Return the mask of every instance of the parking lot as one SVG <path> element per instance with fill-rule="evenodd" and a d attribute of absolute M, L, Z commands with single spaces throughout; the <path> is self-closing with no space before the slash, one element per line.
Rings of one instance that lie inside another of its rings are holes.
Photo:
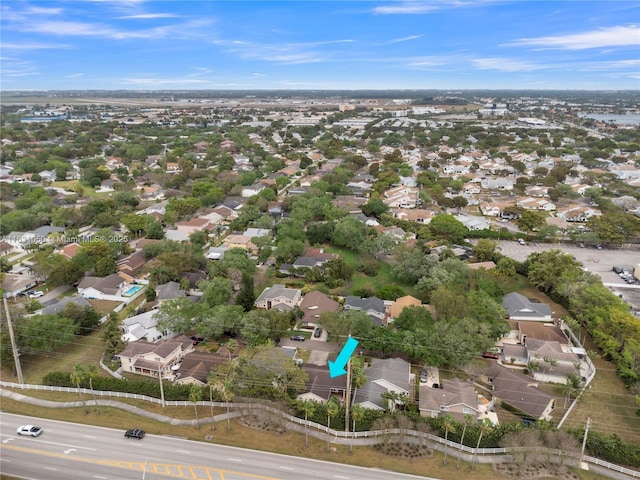
<path fill-rule="evenodd" d="M 640 263 L 640 250 L 622 249 L 611 249 L 581 248 L 575 245 L 555 244 L 543 244 L 529 243 L 522 245 L 514 241 L 500 241 L 499 244 L 501 253 L 520 262 L 525 260 L 530 253 L 557 249 L 574 256 L 577 261 L 581 262 L 588 271 L 601 277 L 603 283 L 632 306 L 632 310 L 636 311 L 640 310 L 640 284 L 629 285 L 617 274 L 613 270 L 614 266 L 624 267 L 628 271 L 633 272 L 633 268 Z"/>

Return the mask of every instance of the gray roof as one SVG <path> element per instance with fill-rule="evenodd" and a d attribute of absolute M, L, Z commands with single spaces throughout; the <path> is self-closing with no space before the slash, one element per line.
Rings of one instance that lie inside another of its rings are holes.
<path fill-rule="evenodd" d="M 83 308 L 87 307 L 91 307 L 91 305 L 84 297 L 77 295 L 78 296 L 66 297 L 62 298 L 61 300 L 46 307 L 41 310 L 41 314 L 54 315 L 60 313 L 65 309 L 66 305 L 70 304 L 74 304 L 78 306 Z"/>
<path fill-rule="evenodd" d="M 123 278 L 116 274 L 112 274 L 105 277 L 99 277 L 85 276 L 78 286 L 78 289 L 93 288 L 105 294 L 116 294 L 119 288 L 124 282 Z"/>
<path fill-rule="evenodd" d="M 285 285 L 281 284 L 275 284 L 271 287 L 265 288 L 256 301 L 256 303 L 270 299 L 276 299 L 279 297 L 284 297 L 289 299 L 293 301 L 300 293 L 300 289 L 293 289 L 285 287 Z"/>
<path fill-rule="evenodd" d="M 552 312 L 550 306 L 544 303 L 539 303 L 533 302 L 526 297 L 516 292 L 512 292 L 504 296 L 502 301 L 502 305 L 508 312 L 510 317 L 520 317 L 524 316 L 529 317 L 535 317 L 542 318 L 551 316 Z"/>
<path fill-rule="evenodd" d="M 139 324 L 146 329 L 154 327 L 158 324 L 158 317 L 155 315 L 159 312 L 156 310 L 152 310 L 147 312 L 124 319 L 121 323 L 124 326 L 129 326 Z"/>
<path fill-rule="evenodd" d="M 46 236 L 52 233 L 61 233 L 65 231 L 65 229 L 61 227 L 49 226 L 42 226 L 33 230 L 33 232 L 39 236 Z"/>
<path fill-rule="evenodd" d="M 433 388 L 425 385 L 420 387 L 420 400 L 419 404 L 421 410 L 440 411 L 442 407 L 452 407 L 458 405 L 464 405 L 478 411 L 478 397 L 475 391 L 473 384 L 457 379 L 443 379 L 440 384 L 440 388 Z"/>
<path fill-rule="evenodd" d="M 384 301 L 374 296 L 375 297 L 362 298 L 354 296 L 346 296 L 344 304 L 345 308 L 356 310 L 366 311 L 373 311 L 381 313 L 384 313 L 385 309 L 384 305 Z"/>
<path fill-rule="evenodd" d="M 541 418 L 549 403 L 557 397 L 537 387 L 537 382 L 532 378 L 506 368 L 496 363 L 492 363 L 489 368 L 488 377 L 492 379 L 493 389 L 493 394 L 506 403 L 514 407 L 536 419 Z"/>
<path fill-rule="evenodd" d="M 357 404 L 365 402 L 370 402 L 377 405 L 382 408 L 385 408 L 385 403 L 381 397 L 382 393 L 392 391 L 400 391 L 411 392 L 410 375 L 410 363 L 400 358 L 377 359 L 373 358 L 370 367 L 365 369 L 364 373 L 367 378 L 367 382 L 356 393 L 354 403 Z M 388 389 L 385 384 L 394 387 Z"/>
<path fill-rule="evenodd" d="M 156 300 L 169 300 L 186 296 L 185 291 L 180 289 L 180 284 L 171 280 L 170 282 L 160 285 L 156 286 L 156 293 L 157 295 Z"/>

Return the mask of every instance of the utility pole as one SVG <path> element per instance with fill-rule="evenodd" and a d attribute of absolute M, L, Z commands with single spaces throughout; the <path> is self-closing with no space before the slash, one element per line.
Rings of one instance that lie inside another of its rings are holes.
<path fill-rule="evenodd" d="M 591 422 L 591 418 L 587 418 L 587 424 L 586 424 L 584 436 L 581 451 L 581 462 L 583 461 L 584 457 L 584 453 L 586 445 L 587 437 L 590 428 Z"/>
<path fill-rule="evenodd" d="M 161 404 L 162 408 L 166 407 L 165 406 L 165 402 L 163 386 L 162 377 L 162 370 L 164 367 L 164 365 L 159 364 L 158 369 L 158 375 L 160 384 Z"/>
<path fill-rule="evenodd" d="M 6 298 L 3 298 L 3 301 L 7 319 L 7 324 L 11 343 L 15 366 L 19 384 L 24 384 L 23 374 L 21 369 L 20 356 L 16 343 L 13 329 L 10 316 L 8 305 Z"/>
<path fill-rule="evenodd" d="M 351 389 L 351 357 L 347 363 L 347 387 L 345 403 L 345 432 L 349 432 L 350 411 Z"/>

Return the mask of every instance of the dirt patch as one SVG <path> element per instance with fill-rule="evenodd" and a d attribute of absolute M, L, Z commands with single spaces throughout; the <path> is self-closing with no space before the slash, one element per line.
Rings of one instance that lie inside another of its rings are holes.
<path fill-rule="evenodd" d="M 556 465 L 538 464 L 526 465 L 522 466 L 510 463 L 493 464 L 493 469 L 503 477 L 518 479 L 548 479 L 571 480 L 579 480 L 580 477 L 570 470 L 565 466 Z"/>
<path fill-rule="evenodd" d="M 391 456 L 405 458 L 432 458 L 434 453 L 432 449 L 425 446 L 411 443 L 406 443 L 392 441 L 386 442 L 375 445 L 372 448 L 377 451 L 386 455 Z"/>
<path fill-rule="evenodd" d="M 276 421 L 262 416 L 251 415 L 249 416 L 244 416 L 238 419 L 239 423 L 247 427 L 281 435 L 287 432 L 286 428 L 280 423 Z"/>

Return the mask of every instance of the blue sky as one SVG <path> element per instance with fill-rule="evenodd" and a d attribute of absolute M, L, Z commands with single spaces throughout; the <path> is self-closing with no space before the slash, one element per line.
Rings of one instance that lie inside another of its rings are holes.
<path fill-rule="evenodd" d="M 3 0 L 1 4 L 0 82 L 2 90 L 45 89 L 379 89 L 640 89 L 640 4 L 636 1 L 518 1 L 484 0 L 384 1 L 154 1 L 128 0 L 40 1 Z"/>

